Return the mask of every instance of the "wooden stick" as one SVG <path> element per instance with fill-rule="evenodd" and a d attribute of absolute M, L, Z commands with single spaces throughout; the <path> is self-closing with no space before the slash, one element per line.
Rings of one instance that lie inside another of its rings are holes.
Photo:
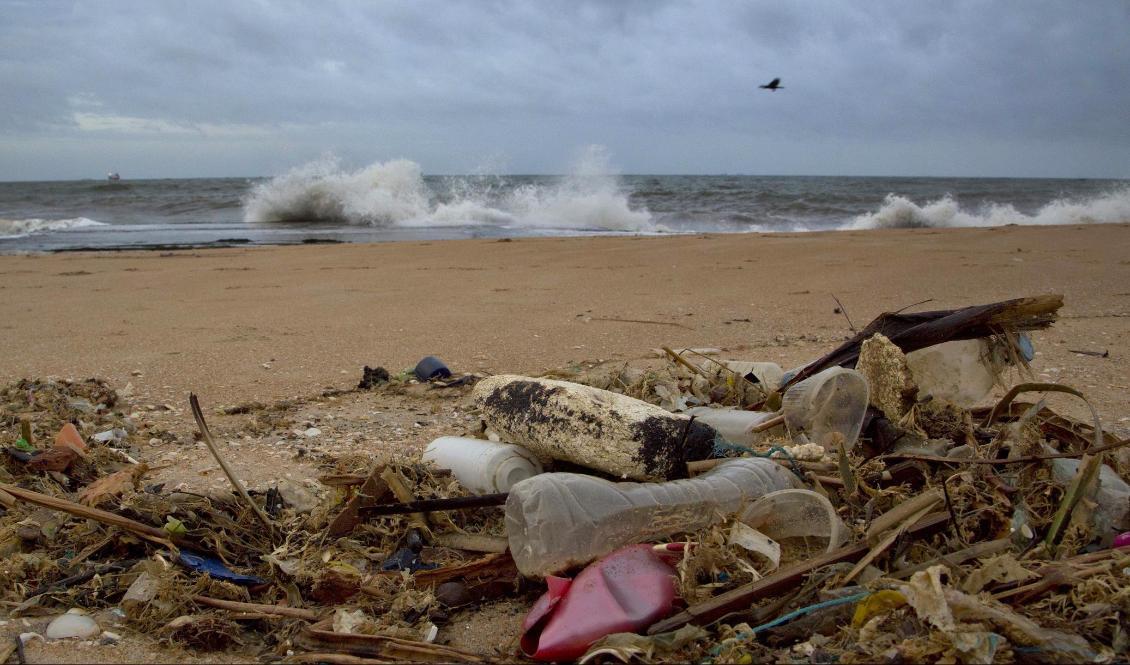
<path fill-rule="evenodd" d="M 781 413 L 760 423 L 753 427 L 750 431 L 756 433 L 760 433 L 768 430 L 785 423 L 785 415 Z"/>
<path fill-rule="evenodd" d="M 384 504 L 360 508 L 361 514 L 369 518 L 378 516 L 458 510 L 463 510 L 505 505 L 508 492 L 475 496 L 412 501 L 400 503 Z"/>
<path fill-rule="evenodd" d="M 943 564 L 951 566 L 956 566 L 973 559 L 996 554 L 1008 550 L 1011 546 L 1010 541 L 1006 538 L 996 540 L 980 542 L 968 548 L 942 555 L 923 563 L 898 570 L 884 576 L 894 579 L 903 579 L 911 577 L 914 573 L 925 570 L 935 565 Z"/>
<path fill-rule="evenodd" d="M 0 482 L 0 490 L 18 499 L 41 506 L 65 512 L 75 516 L 93 520 L 119 528 L 162 546 L 175 550 L 174 544 L 191 547 L 195 545 L 186 539 L 174 536 L 162 529 L 150 526 L 122 516 L 99 509 L 87 507 L 67 500 L 54 497 Z"/>
<path fill-rule="evenodd" d="M 719 595 L 671 617 L 653 624 L 648 630 L 649 635 L 675 630 L 689 623 L 704 625 L 720 619 L 730 613 L 748 609 L 752 603 L 762 598 L 784 592 L 794 588 L 806 575 L 819 568 L 836 563 L 857 561 L 868 553 L 872 548 L 865 543 L 847 546 L 807 561 L 801 562 L 782 568 L 763 578 Z M 943 511 L 928 515 L 909 528 L 904 535 L 911 537 L 925 536 L 942 528 L 947 524 L 949 517 L 947 512 Z"/>
<path fill-rule="evenodd" d="M 705 372 L 698 367 L 694 365 L 668 347 L 661 347 L 663 351 L 667 354 L 669 358 L 677 364 L 684 366 L 693 373 L 703 377 L 707 378 Z"/>
<path fill-rule="evenodd" d="M 229 481 L 266 529 L 269 538 L 273 544 L 276 539 L 274 526 L 270 519 L 262 509 L 250 496 L 245 488 L 220 454 L 213 440 L 206 423 L 196 395 L 191 392 L 189 398 L 191 408 L 198 427 L 207 447 L 222 469 Z"/>
<path fill-rule="evenodd" d="M 407 505 L 416 503 L 415 498 L 407 484 L 407 480 L 396 467 L 386 467 L 381 473 L 381 477 L 400 503 L 384 507 L 388 508 Z M 417 529 L 430 534 L 430 526 L 426 514 L 418 509 L 404 511 L 410 514 L 410 520 Z M 363 510 L 362 514 L 374 508 L 378 509 L 382 506 L 374 506 Z M 403 512 L 394 512 L 392 513 L 377 513 L 380 514 L 403 514 Z"/>
<path fill-rule="evenodd" d="M 319 621 L 320 615 L 314 611 L 305 609 L 264 604 L 243 602 L 226 600 L 197 595 L 192 597 L 193 601 L 199 604 L 220 609 L 242 612 L 250 612 L 301 619 L 309 621 Z"/>

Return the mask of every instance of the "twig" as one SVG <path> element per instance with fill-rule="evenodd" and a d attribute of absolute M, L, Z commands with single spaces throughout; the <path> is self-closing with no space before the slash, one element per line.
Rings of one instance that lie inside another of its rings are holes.
<path fill-rule="evenodd" d="M 314 611 L 300 608 L 278 606 L 274 605 L 233 601 L 195 595 L 191 599 L 199 604 L 220 609 L 242 612 L 252 612 L 315 621 L 319 620 L 320 615 Z"/>
<path fill-rule="evenodd" d="M 692 364 L 681 356 L 668 347 L 661 347 L 664 352 L 676 363 L 685 367 L 694 373 L 705 378 L 706 378 L 706 374 L 698 367 Z"/>
<path fill-rule="evenodd" d="M 1105 350 L 1101 352 L 1097 351 L 1085 350 L 1080 350 L 1068 349 L 1069 352 L 1082 355 L 1098 357 L 1103 358 L 1109 358 L 1109 350 Z"/>
<path fill-rule="evenodd" d="M 999 459 L 965 458 L 955 458 L 932 455 L 904 454 L 900 453 L 884 455 L 878 459 L 899 459 L 941 462 L 959 464 L 978 464 L 1001 465 L 1027 463 L 1056 459 L 1068 459 L 1081 457 L 1086 454 L 1094 454 L 1119 448 L 1130 445 L 1130 439 L 1111 444 L 1092 448 L 1087 451 L 1068 453 L 1061 453 Z"/>
<path fill-rule="evenodd" d="M 10 641 L 5 645 L 0 648 L 0 663 L 7 663 L 8 659 L 17 651 L 17 644 L 20 640 L 19 635 L 14 636 L 14 641 Z"/>
<path fill-rule="evenodd" d="M 191 408 L 198 427 L 207 447 L 222 469 L 225 475 L 244 501 L 249 505 L 253 512 L 266 529 L 269 539 L 273 544 L 275 540 L 275 532 L 274 525 L 266 514 L 250 496 L 245 488 L 220 454 L 213 440 L 206 423 L 196 395 L 191 392 L 189 398 Z"/>
<path fill-rule="evenodd" d="M 910 567 L 900 569 L 885 576 L 894 579 L 904 579 L 910 577 L 915 573 L 929 568 L 938 564 L 944 564 L 955 567 L 969 560 L 1003 552 L 1011 547 L 1011 542 L 1006 538 L 981 542 L 967 548 L 954 552 L 942 555 L 923 563 Z"/>
<path fill-rule="evenodd" d="M 763 432 L 785 423 L 785 415 L 781 413 L 766 420 L 759 423 L 750 429 L 750 432 L 757 433 Z"/>
<path fill-rule="evenodd" d="M 368 518 L 380 516 L 458 510 L 462 510 L 505 505 L 508 492 L 474 496 L 423 500 L 376 505 L 361 508 L 360 513 Z"/>
<path fill-rule="evenodd" d="M 617 322 L 649 324 L 670 326 L 683 328 L 689 330 L 694 330 L 693 328 L 676 322 L 669 322 L 650 320 L 620 318 L 604 317 L 592 317 L 591 321 Z"/>
<path fill-rule="evenodd" d="M 21 500 L 38 505 L 117 527 L 160 545 L 174 549 L 173 543 L 192 546 L 191 541 L 171 535 L 162 529 L 150 526 L 122 516 L 99 509 L 89 507 L 8 484 L 0 483 L 0 489 Z"/>
<path fill-rule="evenodd" d="M 845 318 L 846 319 L 850 329 L 854 333 L 858 332 L 851 320 L 845 307 L 835 294 L 831 294 L 831 296 L 835 301 L 839 307 L 839 313 L 842 313 Z"/>

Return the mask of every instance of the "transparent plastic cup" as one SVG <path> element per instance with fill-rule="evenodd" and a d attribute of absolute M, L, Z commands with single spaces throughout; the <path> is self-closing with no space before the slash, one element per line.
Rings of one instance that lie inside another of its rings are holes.
<path fill-rule="evenodd" d="M 804 432 L 812 442 L 817 443 L 832 451 L 830 433 L 843 434 L 845 449 L 850 450 L 857 441 L 869 401 L 869 386 L 865 377 L 858 371 L 833 366 L 792 386 L 782 397 L 782 405 L 786 423 L 794 434 Z"/>
<path fill-rule="evenodd" d="M 830 552 L 842 546 L 848 536 L 846 527 L 827 498 L 811 490 L 799 489 L 785 489 L 764 495 L 745 508 L 738 516 L 739 520 L 778 542 L 792 538 L 817 539 L 826 544 L 826 552 Z"/>

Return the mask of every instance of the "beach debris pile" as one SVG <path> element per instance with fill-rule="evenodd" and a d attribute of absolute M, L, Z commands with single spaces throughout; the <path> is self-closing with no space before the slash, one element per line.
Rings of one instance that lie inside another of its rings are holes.
<path fill-rule="evenodd" d="M 0 595 L 9 617 L 54 617 L 47 635 L 106 640 L 131 630 L 193 650 L 230 649 L 266 662 L 511 661 L 660 662 L 1111 661 L 1130 648 L 1130 443 L 1109 432 L 1075 387 L 1022 380 L 1033 351 L 1027 333 L 1052 325 L 1063 298 L 1046 295 L 954 310 L 883 315 L 822 358 L 790 371 L 758 360 L 727 360 L 706 349 L 663 349 L 664 364 L 605 366 L 588 373 L 453 378 L 437 357 L 396 375 L 366 367 L 358 395 L 392 395 L 414 381 L 476 408 L 476 424 L 430 444 L 422 456 L 387 451 L 322 459 L 320 498 L 283 484 L 248 489 L 226 464 L 195 395 L 191 401 L 198 435 L 231 481 L 232 491 L 200 493 L 145 483 L 151 468 L 130 455 L 141 425 L 120 396 L 102 382 L 19 382 L 0 391 L 0 426 L 7 448 L 0 474 Z M 448 627 L 500 606 L 519 619 L 491 648 L 455 646 Z M 1086 422 L 1054 412 L 1042 396 L 1059 392 L 1083 401 L 1092 415 Z"/>

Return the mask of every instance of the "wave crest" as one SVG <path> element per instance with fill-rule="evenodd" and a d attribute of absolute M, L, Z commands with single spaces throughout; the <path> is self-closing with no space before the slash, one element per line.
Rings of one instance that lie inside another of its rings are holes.
<path fill-rule="evenodd" d="M 858 216 L 843 228 L 850 230 L 889 228 L 984 227 L 1012 225 L 1062 225 L 1130 222 L 1130 188 L 1125 188 L 1083 200 L 1057 199 L 1046 204 L 1033 214 L 1022 213 L 1010 204 L 989 203 L 976 211 L 963 210 L 955 199 L 948 195 L 935 201 L 920 205 L 903 196 L 888 194 L 879 210 Z"/>
<path fill-rule="evenodd" d="M 51 220 L 39 218 L 17 219 L 8 219 L 0 218 L 0 238 L 12 238 L 23 237 L 34 234 L 76 229 L 97 226 L 107 226 L 103 223 L 83 217 L 75 218 Z"/>
<path fill-rule="evenodd" d="M 443 198 L 429 188 L 417 163 L 405 159 L 374 164 L 356 171 L 344 171 L 335 157 L 328 156 L 301 166 L 252 188 L 244 201 L 244 219 L 251 223 L 320 222 L 355 225 L 412 227 L 490 225 L 499 227 L 637 232 L 658 231 L 647 209 L 633 209 L 608 163 L 607 151 L 598 146 L 591 146 L 584 151 L 569 175 L 553 183 L 524 185 L 514 188 L 499 185 L 497 176 L 477 176 L 449 179 Z"/>

